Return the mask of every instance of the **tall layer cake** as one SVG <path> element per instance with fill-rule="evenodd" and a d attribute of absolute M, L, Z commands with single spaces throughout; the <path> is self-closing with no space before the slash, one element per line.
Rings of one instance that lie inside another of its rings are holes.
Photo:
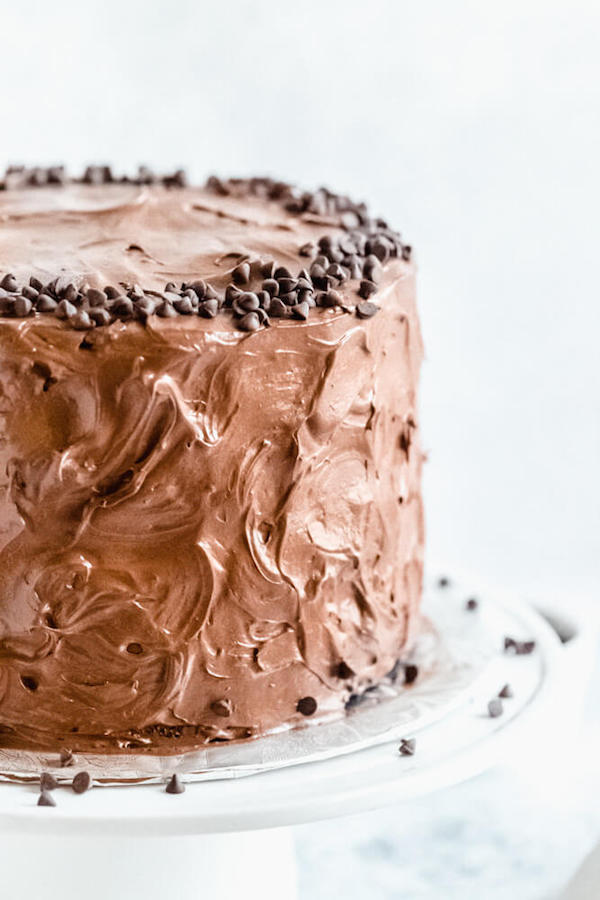
<path fill-rule="evenodd" d="M 0 747 L 173 754 L 214 741 L 243 739 L 343 712 L 372 685 L 397 676 L 418 624 L 422 574 L 423 530 L 416 396 L 422 352 L 410 250 L 383 220 L 371 218 L 365 207 L 324 189 L 308 194 L 268 179 L 209 179 L 205 187 L 188 187 L 182 174 L 115 179 L 109 168 L 99 166 L 72 180 L 60 169 L 7 171 L 0 194 Z"/>

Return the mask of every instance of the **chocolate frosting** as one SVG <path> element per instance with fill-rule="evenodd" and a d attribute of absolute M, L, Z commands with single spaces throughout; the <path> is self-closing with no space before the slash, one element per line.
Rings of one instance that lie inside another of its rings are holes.
<path fill-rule="evenodd" d="M 231 318 L 184 317 L 115 323 L 82 335 L 55 318 L 0 319 L 0 745 L 8 747 L 178 753 L 214 740 L 242 739 L 342 711 L 349 698 L 385 677 L 408 646 L 416 627 L 421 590 L 423 531 L 416 396 L 422 353 L 411 263 L 395 258 L 386 263 L 377 295 L 378 315 L 362 321 L 341 309 L 316 309 L 308 322 L 275 321 L 270 328 L 245 335 Z M 299 267 L 298 247 L 342 228 L 332 218 L 287 213 L 280 204 L 249 196 L 220 196 L 200 188 L 170 190 L 157 186 L 73 184 L 0 193 L 0 270 L 44 281 L 62 271 L 76 284 L 140 283 L 146 290 L 199 277 L 224 286 L 241 257 Z M 343 286 L 348 305 L 356 303 L 356 283 Z"/>

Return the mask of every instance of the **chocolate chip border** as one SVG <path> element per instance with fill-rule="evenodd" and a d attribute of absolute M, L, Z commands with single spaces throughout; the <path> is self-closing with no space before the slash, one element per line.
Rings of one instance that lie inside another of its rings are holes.
<path fill-rule="evenodd" d="M 269 326 L 273 317 L 306 322 L 313 307 L 338 308 L 361 319 L 372 318 L 380 308 L 373 300 L 386 263 L 393 258 L 410 259 L 411 250 L 383 219 L 370 219 L 366 206 L 322 188 L 314 192 L 299 192 L 293 185 L 264 178 L 222 180 L 211 175 L 205 188 L 221 196 L 254 197 L 281 204 L 289 213 L 342 228 L 340 236 L 323 235 L 315 244 L 305 244 L 298 248 L 299 268 L 294 272 L 271 261 L 241 258 L 229 273 L 230 281 L 222 292 L 203 279 L 180 283 L 168 282 L 163 291 L 144 290 L 137 284 L 108 285 L 102 290 L 84 284 L 78 287 L 66 276 L 60 276 L 45 284 L 33 276 L 24 286 L 9 272 L 0 280 L 0 316 L 14 319 L 47 314 L 63 320 L 75 330 L 86 331 L 118 321 L 136 320 L 144 323 L 153 315 L 165 318 L 196 315 L 214 319 L 220 312 L 232 315 L 239 330 L 253 332 Z M 62 166 L 48 169 L 9 168 L 1 185 L 5 189 L 70 183 Z M 157 178 L 148 168 L 140 167 L 137 178 L 124 180 L 139 184 L 161 183 L 169 187 L 184 186 L 187 182 L 183 171 Z M 77 183 L 108 184 L 116 181 L 109 166 L 91 166 Z M 348 302 L 338 289 L 350 281 L 358 282 L 356 303 Z"/>

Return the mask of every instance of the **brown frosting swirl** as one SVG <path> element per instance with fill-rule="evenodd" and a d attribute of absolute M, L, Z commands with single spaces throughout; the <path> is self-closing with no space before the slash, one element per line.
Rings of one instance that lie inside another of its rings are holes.
<path fill-rule="evenodd" d="M 316 700 L 314 717 L 342 711 L 349 697 L 384 677 L 405 649 L 416 626 L 421 589 L 423 531 L 416 395 L 422 352 L 411 263 L 396 259 L 387 263 L 376 299 L 382 310 L 375 317 L 361 321 L 339 309 L 317 309 L 308 322 L 275 321 L 271 328 L 244 335 L 231 319 L 186 318 L 117 322 L 83 336 L 55 318 L 0 319 L 0 746 L 175 753 L 212 741 L 245 738 L 303 721 Z M 141 283 L 146 290 L 199 276 L 224 285 L 240 254 L 298 266 L 298 246 L 340 226 L 285 212 L 279 204 L 252 197 L 224 197 L 195 187 L 169 191 L 159 186 L 77 185 L 10 191 L 0 197 L 0 269 L 43 280 L 63 270 L 78 284 Z M 345 285 L 348 302 L 355 302 L 355 285 Z"/>

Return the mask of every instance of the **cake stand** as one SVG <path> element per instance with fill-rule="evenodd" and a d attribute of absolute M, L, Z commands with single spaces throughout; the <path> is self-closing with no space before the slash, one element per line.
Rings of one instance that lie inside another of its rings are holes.
<path fill-rule="evenodd" d="M 373 809 L 441 789 L 467 779 L 492 766 L 534 753 L 549 737 L 553 721 L 576 715 L 575 698 L 583 695 L 585 661 L 591 658 L 592 639 L 573 615 L 531 606 L 508 595 L 487 590 L 475 592 L 482 598 L 481 609 L 494 611 L 485 627 L 500 650 L 474 681 L 472 688 L 438 718 L 416 719 L 405 736 L 417 738 L 414 756 L 400 756 L 396 739 L 320 761 L 285 767 L 253 776 L 190 783 L 182 795 L 168 795 L 159 784 L 102 787 L 78 797 L 68 787 L 56 790 L 56 808 L 37 807 L 38 787 L 30 784 L 0 784 L 0 866 L 3 894 L 16 900 L 132 898 L 231 898 L 239 894 L 248 900 L 293 900 L 297 892 L 292 832 L 288 826 Z M 535 651 L 528 655 L 508 655 L 500 651 L 505 634 L 536 641 Z M 472 580 L 445 588 L 445 594 L 461 616 L 465 598 L 474 592 Z M 508 682 L 515 696 L 504 701 L 503 715 L 490 717 L 488 702 Z"/>

